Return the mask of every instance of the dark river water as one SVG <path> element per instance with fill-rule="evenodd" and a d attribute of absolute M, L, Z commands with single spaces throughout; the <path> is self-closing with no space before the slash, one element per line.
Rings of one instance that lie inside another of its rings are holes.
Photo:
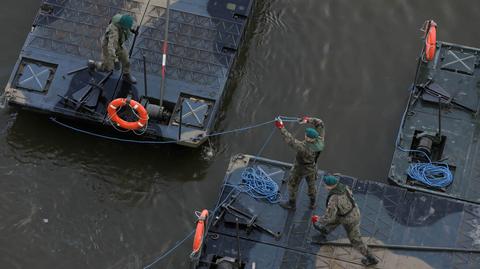
<path fill-rule="evenodd" d="M 194 211 L 214 206 L 230 155 L 238 153 L 256 154 L 273 127 L 264 127 L 248 132 L 224 136 L 214 139 L 215 153 L 214 158 L 204 158 L 203 151 L 171 146 L 153 147 L 113 143 L 70 132 L 49 122 L 45 118 L 11 109 L 0 111 L 0 268 L 142 268 L 190 232 L 194 226 Z M 321 117 L 326 123 L 326 149 L 319 160 L 320 168 L 333 172 L 340 172 L 360 178 L 385 182 L 401 116 L 415 71 L 416 60 L 422 44 L 420 28 L 424 20 L 432 18 L 439 24 L 438 39 L 478 47 L 480 43 L 478 24 L 480 2 L 468 0 L 437 0 L 433 1 L 399 0 L 380 1 L 368 0 L 266 0 L 257 3 L 246 43 L 242 51 L 217 129 L 227 130 L 273 119 L 277 115 L 299 116 L 308 115 Z M 0 85 L 5 86 L 39 4 L 39 0 L 2 0 L 0 11 L 1 38 L 0 43 Z M 263 152 L 266 157 L 291 162 L 295 155 L 276 132 Z M 186 268 L 191 244 L 190 240 L 171 255 L 153 268 Z M 297 125 L 286 125 L 300 136 L 302 131 Z"/>

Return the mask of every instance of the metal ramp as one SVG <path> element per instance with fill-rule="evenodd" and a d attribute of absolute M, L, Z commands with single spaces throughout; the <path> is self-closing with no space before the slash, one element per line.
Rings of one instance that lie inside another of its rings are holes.
<path fill-rule="evenodd" d="M 370 245 L 377 245 L 371 250 L 381 261 L 375 268 L 477 268 L 480 261 L 480 205 L 473 204 L 420 192 L 411 192 L 406 189 L 374 182 L 364 181 L 343 175 L 342 182 L 351 186 L 362 215 L 361 229 L 364 240 Z M 222 257 L 238 258 L 238 247 L 244 268 L 282 269 L 337 268 L 363 268 L 360 254 L 348 246 L 345 231 L 339 226 L 328 238 L 330 242 L 335 242 L 336 246 L 316 244 L 314 237 L 317 233 L 313 228 L 310 219 L 313 214 L 322 214 L 325 209 L 326 190 L 317 182 L 319 208 L 313 211 L 308 209 L 309 198 L 306 192 L 306 185 L 304 181 L 300 187 L 296 211 L 292 212 L 285 210 L 278 205 L 256 200 L 244 194 L 239 195 L 231 205 L 257 215 L 260 223 L 275 232 L 281 232 L 282 236 L 279 240 L 265 232 L 254 230 L 248 235 L 243 229 L 239 233 L 240 241 L 236 239 L 237 234 L 235 226 L 220 222 L 216 225 L 212 224 L 207 235 L 204 250 L 197 268 L 213 268 L 212 262 Z M 241 174 L 247 167 L 260 166 L 279 184 L 288 176 L 291 165 L 271 160 L 244 155 L 239 155 L 232 158 L 225 179 L 225 184 L 238 184 L 241 180 Z M 219 199 L 219 206 L 231 191 L 230 187 L 224 187 Z M 286 194 L 286 183 L 281 186 L 281 195 Z M 218 217 L 222 211 L 218 211 L 213 218 Z"/>

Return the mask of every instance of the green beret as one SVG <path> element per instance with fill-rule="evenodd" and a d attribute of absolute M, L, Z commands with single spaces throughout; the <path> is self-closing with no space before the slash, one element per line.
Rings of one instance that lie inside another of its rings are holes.
<path fill-rule="evenodd" d="M 330 175 L 326 175 L 324 176 L 323 177 L 323 181 L 327 186 L 331 186 L 336 185 L 339 181 L 338 177 Z"/>
<path fill-rule="evenodd" d="M 130 30 L 133 26 L 133 19 L 130 15 L 124 14 L 126 15 L 122 15 L 121 19 L 120 17 L 119 25 L 123 28 L 127 30 Z"/>
<path fill-rule="evenodd" d="M 319 134 L 317 130 L 313 128 L 306 128 L 305 133 L 307 137 L 314 139 L 319 137 Z"/>

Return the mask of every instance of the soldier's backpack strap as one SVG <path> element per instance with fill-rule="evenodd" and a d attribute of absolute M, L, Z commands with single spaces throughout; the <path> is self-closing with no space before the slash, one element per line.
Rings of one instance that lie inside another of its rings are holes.
<path fill-rule="evenodd" d="M 344 217 L 351 213 L 356 206 L 356 204 L 352 196 L 348 190 L 347 188 L 346 193 L 346 195 L 348 198 L 352 206 L 351 209 L 346 212 L 347 213 L 341 214 L 337 214 L 341 217 Z"/>
<path fill-rule="evenodd" d="M 350 202 L 352 206 L 347 212 L 343 214 L 338 213 L 336 214 L 340 217 L 344 217 L 351 213 L 356 206 L 356 204 L 353 198 L 347 189 L 346 194 L 346 195 Z M 329 193 L 326 200 L 326 207 L 328 207 L 328 204 L 331 197 L 335 193 Z"/>
<path fill-rule="evenodd" d="M 315 154 L 315 159 L 314 157 L 315 163 L 316 164 L 321 153 L 321 151 L 317 151 Z"/>

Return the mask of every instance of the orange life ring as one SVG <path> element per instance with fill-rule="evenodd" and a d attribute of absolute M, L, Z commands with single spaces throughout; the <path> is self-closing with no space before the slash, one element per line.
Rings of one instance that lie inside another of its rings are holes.
<path fill-rule="evenodd" d="M 192 254 L 198 253 L 203 243 L 203 240 L 205 231 L 206 221 L 208 217 L 208 210 L 204 209 L 198 219 L 196 230 L 193 243 L 193 249 Z"/>
<path fill-rule="evenodd" d="M 427 61 L 430 61 L 434 59 L 436 48 L 436 32 L 437 24 L 432 20 L 428 22 L 427 26 L 427 30 L 425 40 L 425 57 Z"/>
<path fill-rule="evenodd" d="M 148 114 L 145 108 L 141 104 L 134 100 L 130 100 L 129 105 L 135 112 L 139 118 L 136 122 L 129 122 L 122 119 L 117 113 L 117 109 L 126 105 L 127 105 L 127 98 L 118 98 L 110 102 L 107 109 L 109 118 L 115 123 L 119 126 L 125 129 L 130 130 L 137 130 L 145 127 L 148 121 Z"/>

